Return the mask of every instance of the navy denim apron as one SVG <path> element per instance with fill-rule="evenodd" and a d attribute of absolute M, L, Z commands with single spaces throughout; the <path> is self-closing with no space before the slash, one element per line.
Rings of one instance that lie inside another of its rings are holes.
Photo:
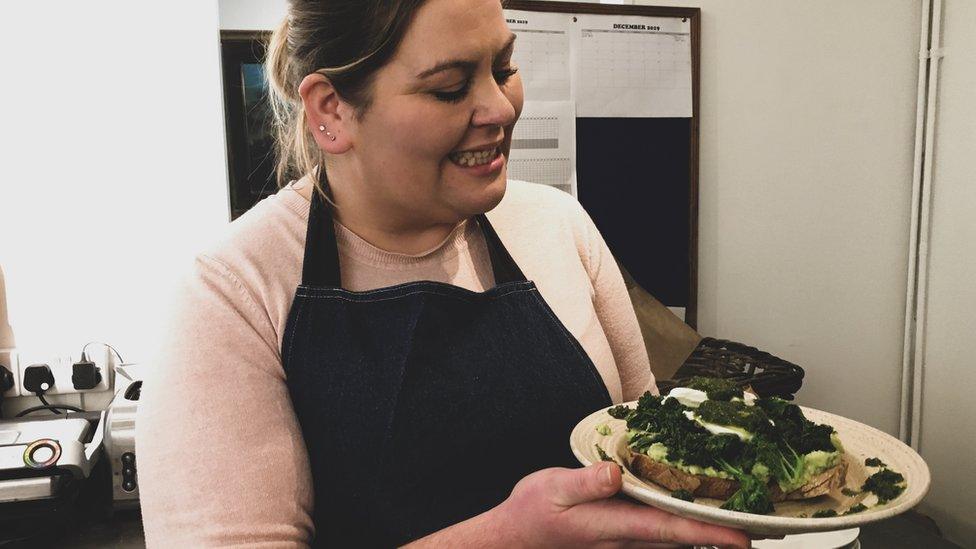
<path fill-rule="evenodd" d="M 541 468 L 578 466 L 567 441 L 571 430 L 582 417 L 612 403 L 607 388 L 583 348 L 552 312 L 532 281 L 527 281 L 483 214 L 476 218 L 486 239 L 496 286 L 481 293 L 439 282 L 419 281 L 368 291 L 350 292 L 341 288 L 337 244 L 329 206 L 313 191 L 301 283 L 292 304 L 282 344 L 282 358 L 289 391 L 309 454 L 314 491 L 315 546 L 365 547 L 401 545 L 486 511 L 505 500 L 519 479 Z"/>

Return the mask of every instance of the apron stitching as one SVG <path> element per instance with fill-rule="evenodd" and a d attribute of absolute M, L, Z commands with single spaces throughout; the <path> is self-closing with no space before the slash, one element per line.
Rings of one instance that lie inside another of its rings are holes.
<path fill-rule="evenodd" d="M 361 296 L 366 296 L 376 294 L 387 293 L 392 291 L 403 290 L 413 287 L 429 285 L 435 285 L 434 288 L 420 289 L 414 291 L 419 291 L 433 293 L 443 293 L 453 291 L 457 291 L 466 292 L 474 294 L 483 294 L 493 290 L 500 286 L 495 286 L 483 292 L 477 292 L 461 287 L 440 282 L 428 281 L 413 281 L 394 286 L 379 288 L 357 292 L 349 292 Z M 313 296 L 323 291 L 339 290 L 348 291 L 341 288 L 332 288 L 300 286 L 296 291 L 296 295 L 309 296 Z M 531 288 L 518 288 L 529 284 L 533 284 L 529 281 L 514 283 L 515 287 L 499 295 L 504 295 L 518 289 L 526 290 Z"/>
<path fill-rule="evenodd" d="M 444 282 L 424 280 L 400 283 L 396 285 L 355 292 L 349 292 L 362 296 L 402 290 L 415 287 L 432 285 L 442 290 L 451 290 L 467 292 L 476 294 L 489 292 L 504 285 L 497 285 L 482 292 L 478 292 Z M 300 295 L 304 295 L 308 294 L 313 295 L 322 291 L 337 290 L 343 290 L 343 288 L 337 287 L 326 287 L 301 284 L 296 288 L 296 293 Z M 531 281 L 526 280 L 509 283 L 505 283 L 518 287 L 535 284 Z M 428 291 L 434 293 L 438 290 L 427 289 L 422 291 Z"/>
<path fill-rule="evenodd" d="M 398 381 L 398 385 L 392 405 L 389 419 L 385 427 L 384 440 L 384 445 L 388 446 L 392 435 L 392 429 L 396 416 L 399 399 L 403 389 L 403 384 L 406 373 L 406 366 L 409 361 L 409 353 L 402 361 L 403 365 L 400 369 L 400 375 Z M 416 335 L 417 322 L 419 322 L 420 314 L 414 316 L 414 321 L 409 332 L 411 335 L 411 339 L 407 348 L 413 349 L 413 342 Z M 388 457 L 384 459 L 384 465 L 387 461 Z"/>
<path fill-rule="evenodd" d="M 393 300 L 417 294 L 430 294 L 453 298 L 463 301 L 469 302 L 473 302 L 475 299 L 428 290 L 419 290 L 389 297 L 373 299 L 368 302 L 372 303 L 375 302 Z M 317 299 L 334 299 L 352 302 L 358 302 L 358 300 L 344 296 L 334 295 L 314 295 L 299 293 L 298 297 Z M 499 298 L 518 293 L 529 292 L 533 291 L 532 287 L 527 289 L 520 289 L 512 290 L 503 294 L 489 297 L 488 299 L 495 300 Z"/>
<path fill-rule="evenodd" d="M 288 352 L 286 360 L 290 362 L 292 355 L 292 349 L 294 342 L 296 336 L 297 328 L 291 330 L 288 348 Z M 295 325 L 299 324 L 301 316 L 304 303 L 303 301 L 299 301 L 298 306 L 295 317 Z"/>

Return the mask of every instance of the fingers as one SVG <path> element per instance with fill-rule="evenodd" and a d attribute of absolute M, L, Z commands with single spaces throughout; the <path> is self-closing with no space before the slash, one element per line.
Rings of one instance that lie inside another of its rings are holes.
<path fill-rule="evenodd" d="M 649 506 L 631 504 L 620 500 L 607 500 L 599 503 L 579 507 L 571 511 L 586 514 L 589 522 L 600 530 L 607 539 L 630 540 L 654 543 L 673 543 L 687 545 L 712 545 L 720 547 L 750 548 L 751 544 L 749 537 L 742 531 L 683 518 Z"/>
<path fill-rule="evenodd" d="M 621 474 L 618 466 L 611 463 L 603 462 L 580 469 L 552 469 L 548 480 L 551 502 L 565 508 L 585 503 L 609 498 L 621 489 Z"/>

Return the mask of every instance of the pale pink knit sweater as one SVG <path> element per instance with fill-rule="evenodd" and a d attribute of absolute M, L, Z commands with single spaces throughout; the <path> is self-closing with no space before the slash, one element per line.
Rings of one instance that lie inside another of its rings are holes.
<path fill-rule="evenodd" d="M 137 469 L 146 539 L 150 547 L 197 547 L 239 545 L 270 547 L 307 546 L 313 535 L 311 477 L 303 439 L 289 398 L 279 352 L 291 301 L 300 281 L 309 204 L 307 182 L 299 180 L 265 200 L 229 226 L 226 236 L 199 257 L 175 301 L 175 311 L 161 351 L 153 360 L 145 383 L 137 423 Z M 621 274 L 600 234 L 577 201 L 558 189 L 511 180 L 502 203 L 487 215 L 512 256 L 596 365 L 614 402 L 633 399 L 654 386 L 641 334 Z M 474 222 L 463 222 L 438 247 L 418 255 L 393 254 L 376 248 L 337 224 L 343 287 L 360 291 L 416 280 L 437 280 L 481 292 L 494 284 L 483 235 Z"/>

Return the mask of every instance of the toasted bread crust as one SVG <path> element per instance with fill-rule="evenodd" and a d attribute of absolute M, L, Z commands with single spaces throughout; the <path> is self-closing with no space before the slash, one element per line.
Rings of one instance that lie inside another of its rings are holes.
<path fill-rule="evenodd" d="M 739 484 L 736 480 L 690 474 L 671 466 L 654 460 L 644 454 L 630 451 L 628 464 L 631 471 L 640 478 L 653 482 L 672 491 L 680 489 L 687 490 L 695 496 L 719 499 L 728 499 L 739 489 Z M 817 475 L 798 489 L 784 494 L 775 482 L 770 483 L 770 495 L 772 502 L 807 499 L 826 494 L 841 487 L 844 483 L 848 464 L 842 460 L 839 464 Z"/>

